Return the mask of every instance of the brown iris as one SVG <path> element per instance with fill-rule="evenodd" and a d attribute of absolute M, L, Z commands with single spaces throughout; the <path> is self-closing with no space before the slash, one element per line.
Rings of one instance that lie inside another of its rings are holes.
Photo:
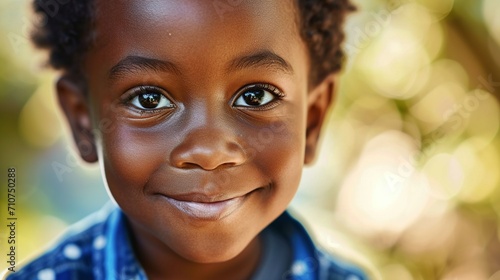
<path fill-rule="evenodd" d="M 144 108 L 153 109 L 157 107 L 161 99 L 161 94 L 157 93 L 143 93 L 138 96 L 139 100 L 139 102 Z"/>
<path fill-rule="evenodd" d="M 260 89 L 255 89 L 257 90 L 250 90 L 246 92 L 242 95 L 243 98 L 247 104 L 253 106 L 257 106 L 261 104 L 264 96 L 265 94 L 264 90 Z"/>

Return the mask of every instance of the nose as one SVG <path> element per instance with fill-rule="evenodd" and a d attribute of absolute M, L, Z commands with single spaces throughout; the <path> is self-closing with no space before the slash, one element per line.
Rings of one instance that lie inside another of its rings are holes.
<path fill-rule="evenodd" d="M 195 168 L 200 168 L 206 170 L 214 170 L 218 168 L 236 166 L 243 164 L 246 160 L 246 155 L 244 150 L 238 142 L 238 139 L 230 133 L 217 129 L 211 129 L 206 128 L 193 131 L 187 135 L 183 141 L 172 151 L 170 160 L 175 167 L 184 169 Z"/>

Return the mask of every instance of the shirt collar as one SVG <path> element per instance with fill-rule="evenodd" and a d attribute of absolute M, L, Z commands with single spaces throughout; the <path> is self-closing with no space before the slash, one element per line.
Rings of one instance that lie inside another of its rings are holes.
<path fill-rule="evenodd" d="M 125 216 L 119 208 L 116 208 L 111 214 L 107 222 L 106 239 L 107 240 L 104 251 L 104 272 L 106 276 L 106 279 L 126 279 L 143 280 L 147 279 L 146 275 L 135 256 L 132 247 L 129 235 Z"/>

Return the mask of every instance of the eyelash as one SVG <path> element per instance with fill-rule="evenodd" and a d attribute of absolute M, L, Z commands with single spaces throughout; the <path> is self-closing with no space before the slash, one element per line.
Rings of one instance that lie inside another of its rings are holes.
<path fill-rule="evenodd" d="M 277 106 L 284 98 L 287 95 L 277 87 L 270 84 L 260 83 L 256 83 L 258 84 L 253 84 L 247 85 L 238 90 L 236 96 L 230 101 L 232 105 L 246 90 L 253 89 L 259 89 L 268 91 L 276 97 L 276 99 L 262 106 L 256 107 L 237 107 L 240 108 L 244 108 L 245 110 L 262 111 L 268 110 L 273 108 Z"/>
<path fill-rule="evenodd" d="M 247 85 L 238 90 L 234 98 L 231 99 L 231 105 L 247 90 L 252 89 L 259 89 L 268 91 L 276 97 L 276 99 L 262 106 L 256 107 L 244 107 L 245 110 L 264 111 L 273 108 L 279 104 L 279 103 L 286 95 L 279 89 L 277 87 L 270 84 L 259 83 Z M 164 96 L 172 102 L 169 97 L 166 96 L 164 91 L 159 88 L 155 86 L 142 85 L 135 88 L 131 89 L 129 94 L 123 98 L 122 103 L 127 106 L 131 106 L 130 102 L 135 98 L 141 94 L 151 92 L 160 94 Z M 160 112 L 166 109 L 172 109 L 170 108 L 165 108 L 146 110 L 138 108 L 133 106 L 135 110 L 139 111 L 140 115 L 147 114 L 155 114 Z M 236 108 L 244 108 L 239 106 Z"/>
<path fill-rule="evenodd" d="M 133 99 L 141 94 L 149 93 L 154 92 L 152 93 L 157 93 L 162 95 L 166 98 L 171 101 L 169 97 L 167 97 L 164 91 L 159 88 L 155 86 L 143 85 L 142 85 L 135 88 L 131 89 L 129 95 L 125 96 L 122 102 L 124 105 L 134 107 L 135 110 L 139 111 L 139 112 L 141 116 L 145 114 L 155 114 L 160 112 L 166 109 L 172 109 L 170 108 L 166 108 L 154 109 L 146 110 L 138 108 L 137 107 L 130 104 L 130 103 Z M 176 106 L 174 105 L 173 109 Z"/>

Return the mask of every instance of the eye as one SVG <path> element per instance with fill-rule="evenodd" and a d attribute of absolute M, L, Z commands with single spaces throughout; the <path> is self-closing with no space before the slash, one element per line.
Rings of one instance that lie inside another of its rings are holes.
<path fill-rule="evenodd" d="M 234 106 L 239 107 L 262 107 L 265 105 L 269 104 L 282 98 L 283 96 L 280 90 L 275 87 L 271 85 L 265 84 L 260 84 L 258 85 L 254 85 L 248 86 L 242 89 L 239 94 L 234 103 Z"/>
<path fill-rule="evenodd" d="M 161 89 L 155 87 L 149 86 L 141 86 L 133 89 L 130 95 L 128 103 L 139 109 L 144 111 L 148 111 L 175 107 L 175 105 L 163 94 Z"/>

